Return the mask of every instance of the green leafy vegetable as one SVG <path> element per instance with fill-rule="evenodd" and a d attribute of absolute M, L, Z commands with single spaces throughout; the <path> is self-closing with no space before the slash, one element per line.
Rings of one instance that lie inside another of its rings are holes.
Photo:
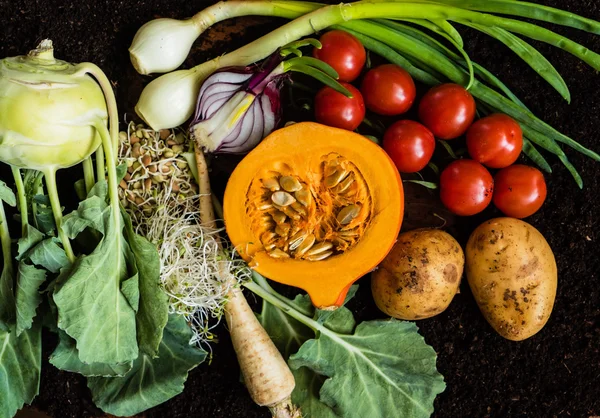
<path fill-rule="evenodd" d="M 13 207 L 16 206 L 16 197 L 12 189 L 7 186 L 4 182 L 0 180 L 0 200 L 1 200 L 8 204 L 8 205 Z"/>
<path fill-rule="evenodd" d="M 134 233 L 130 218 L 124 211 L 123 216 L 125 223 L 125 233 L 138 269 L 139 283 L 139 309 L 136 316 L 138 335 L 138 343 L 140 350 L 151 357 L 158 355 L 159 344 L 162 338 L 164 328 L 168 320 L 168 298 L 160 285 L 160 262 L 156 247 L 146 239 Z"/>
<path fill-rule="evenodd" d="M 0 418 L 12 418 L 25 403 L 30 404 L 38 393 L 39 389 L 41 362 L 41 329 L 38 325 L 17 336 L 13 328 L 12 332 L 0 331 Z"/>
<path fill-rule="evenodd" d="M 16 316 L 15 307 L 14 284 L 14 278 L 13 261 L 11 255 L 11 240 L 3 204 L 0 199 L 0 238 L 3 255 L 3 265 L 0 277 L 0 330 L 8 330 L 10 326 L 14 324 Z"/>
<path fill-rule="evenodd" d="M 332 331 L 322 331 L 318 338 L 305 343 L 296 354 L 290 357 L 290 366 L 295 369 L 305 367 L 328 377 L 320 391 L 321 400 L 341 416 L 354 417 L 387 417 L 391 416 L 428 417 L 433 413 L 433 401 L 436 395 L 444 391 L 445 385 L 435 366 L 436 356 L 435 351 L 424 342 L 423 338 L 419 335 L 415 324 L 393 320 L 371 321 L 359 324 L 352 335 L 338 334 Z"/>
<path fill-rule="evenodd" d="M 132 369 L 123 377 L 94 377 L 88 379 L 88 386 L 91 390 L 94 403 L 101 408 L 104 412 L 119 416 L 131 416 L 164 402 L 182 392 L 189 371 L 204 361 L 206 357 L 206 352 L 189 344 L 192 333 L 184 318 L 180 316 L 170 315 L 158 352 L 158 358 L 153 359 L 148 355 L 142 352 L 139 357 L 133 363 Z"/>
<path fill-rule="evenodd" d="M 59 272 L 62 268 L 67 267 L 70 263 L 65 252 L 57 243 L 58 241 L 54 238 L 50 238 L 40 242 L 32 249 L 31 249 L 27 255 L 31 262 L 35 264 L 43 267 L 53 273 Z"/>
<path fill-rule="evenodd" d="M 136 359 L 138 355 L 138 347 L 136 337 L 135 311 L 129 303 L 121 290 L 121 282 L 129 278 L 124 253 L 125 244 L 122 236 L 116 228 L 114 215 L 112 211 L 107 214 L 105 235 L 94 251 L 89 255 L 78 258 L 67 280 L 56 287 L 53 297 L 59 312 L 58 326 L 76 340 L 80 359 L 86 363 L 122 363 Z M 115 215 L 121 217 L 120 212 Z"/>
<path fill-rule="evenodd" d="M 71 338 L 63 331 L 59 329 L 59 344 L 50 357 L 49 362 L 59 369 L 84 375 L 90 377 L 94 377 L 98 376 L 103 377 L 123 376 L 130 371 L 133 365 L 132 361 L 120 364 L 92 363 L 84 363 L 80 360 L 76 346 L 75 341 Z"/>
<path fill-rule="evenodd" d="M 18 337 L 24 331 L 31 328 L 38 307 L 42 301 L 42 296 L 39 291 L 40 287 L 46 279 L 46 271 L 21 261 L 18 266 L 17 275 L 16 302 L 16 332 Z"/>
<path fill-rule="evenodd" d="M 303 416 L 316 418 L 341 416 L 348 417 L 386 417 L 390 416 L 427 417 L 433 412 L 433 399 L 446 388 L 442 376 L 436 371 L 436 352 L 425 343 L 414 324 L 395 320 L 363 322 L 356 327 L 352 312 L 345 307 L 332 311 L 315 311 L 311 320 L 305 313 L 311 312 L 312 306 L 307 296 L 298 296 L 292 302 L 277 294 L 261 277 L 255 274 L 256 283 L 247 284 L 248 288 L 263 298 L 263 309 L 260 316 L 261 322 L 293 369 L 296 385 L 292 397 L 293 402 L 301 408 Z M 357 285 L 347 295 L 346 302 L 355 294 Z"/>

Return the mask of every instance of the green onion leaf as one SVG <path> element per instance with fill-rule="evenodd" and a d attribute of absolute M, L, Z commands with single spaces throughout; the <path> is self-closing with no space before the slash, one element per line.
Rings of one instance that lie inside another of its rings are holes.
<path fill-rule="evenodd" d="M 544 171 L 548 173 L 552 173 L 552 170 L 550 166 L 543 156 L 539 152 L 535 147 L 527 138 L 523 138 L 523 153 L 539 167 Z"/>
<path fill-rule="evenodd" d="M 503 29 L 494 27 L 487 27 L 472 23 L 464 22 L 464 24 L 482 32 L 492 37 L 501 42 L 508 47 L 540 75 L 544 79 L 569 103 L 571 99 L 569 90 L 564 80 L 555 68 L 542 54 L 529 44 L 515 35 Z"/>

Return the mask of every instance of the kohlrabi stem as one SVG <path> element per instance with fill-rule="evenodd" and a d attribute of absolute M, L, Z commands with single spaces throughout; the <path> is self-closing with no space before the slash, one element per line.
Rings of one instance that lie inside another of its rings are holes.
<path fill-rule="evenodd" d="M 297 308 L 285 302 L 275 295 L 276 292 L 271 293 L 256 283 L 254 282 L 247 282 L 243 284 L 246 288 L 285 313 L 315 331 L 328 332 L 325 327 L 320 324 L 316 321 L 298 311 Z"/>
<path fill-rule="evenodd" d="M 0 199 L 0 240 L 3 254 L 4 268 L 8 267 L 12 269 L 11 239 L 8 224 L 6 216 L 4 209 L 4 204 Z"/>
<path fill-rule="evenodd" d="M 52 168 L 44 171 L 44 175 L 46 182 L 48 193 L 55 222 L 58 235 L 61 241 L 64 250 L 67 256 L 72 263 L 76 260 L 68 237 L 64 232 L 62 228 L 62 208 L 59 199 L 56 181 L 56 169 Z"/>
<path fill-rule="evenodd" d="M 78 66 L 85 72 L 92 75 L 98 83 L 103 91 L 107 106 L 109 122 L 109 128 L 110 136 L 113 148 L 113 154 L 116 158 L 118 151 L 118 136 L 119 132 L 118 127 L 118 110 L 115 95 L 111 83 L 102 70 L 94 64 L 90 63 L 83 63 Z"/>
<path fill-rule="evenodd" d="M 295 309 L 300 312 L 307 317 L 311 317 L 314 312 L 308 311 L 297 305 L 294 301 L 289 299 L 275 291 L 269 284 L 267 279 L 255 271 L 252 272 L 252 277 L 255 283 L 262 287 L 265 290 L 272 295 L 288 305 L 292 306 Z"/>
<path fill-rule="evenodd" d="M 85 187 L 86 189 L 86 193 L 87 195 L 95 184 L 94 168 L 91 156 L 87 157 L 82 163 L 83 167 Z"/>
<path fill-rule="evenodd" d="M 103 180 L 106 178 L 105 171 L 105 164 L 104 151 L 103 146 L 100 146 L 96 151 L 96 176 L 98 179 L 98 181 Z"/>
<path fill-rule="evenodd" d="M 28 217 L 27 198 L 26 198 L 24 185 L 22 176 L 19 168 L 15 167 L 11 167 L 12 173 L 14 178 L 17 191 L 17 197 L 19 210 L 21 219 L 22 234 L 23 236 L 27 233 Z"/>
<path fill-rule="evenodd" d="M 117 233 L 121 232 L 120 223 L 121 225 L 120 204 L 118 194 L 118 187 L 116 169 L 116 160 L 113 151 L 113 146 L 111 137 L 108 130 L 104 124 L 104 121 L 99 121 L 94 125 L 102 140 L 102 146 L 106 155 L 107 165 L 109 199 L 115 222 Z"/>

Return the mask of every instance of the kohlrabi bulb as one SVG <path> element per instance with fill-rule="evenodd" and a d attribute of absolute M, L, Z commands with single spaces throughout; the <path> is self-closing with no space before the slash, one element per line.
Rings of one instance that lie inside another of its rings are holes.
<path fill-rule="evenodd" d="M 78 66 L 54 58 L 51 41 L 43 41 L 38 48 L 32 51 L 26 56 L 11 57 L 0 60 L 0 160 L 15 167 L 42 170 L 50 168 L 65 168 L 75 165 L 93 153 L 102 142 L 95 128 L 99 122 L 105 124 L 108 118 L 106 101 L 101 88 L 93 78 L 88 75 Z"/>

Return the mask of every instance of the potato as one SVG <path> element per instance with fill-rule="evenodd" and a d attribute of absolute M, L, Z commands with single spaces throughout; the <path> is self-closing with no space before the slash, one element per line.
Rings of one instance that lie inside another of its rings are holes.
<path fill-rule="evenodd" d="M 483 315 L 493 328 L 503 337 L 515 341 L 523 340 L 539 332 L 549 319 L 554 303 L 557 286 L 557 268 L 553 253 L 547 242 L 540 232 L 528 223 L 514 218 L 496 218 L 481 224 L 470 236 L 466 249 L 466 275 L 474 297 Z"/>
<path fill-rule="evenodd" d="M 412 320 L 428 318 L 443 312 L 449 305 L 458 289 L 464 266 L 464 255 L 461 247 L 452 236 L 445 232 L 435 229 L 419 229 L 400 234 L 396 243 L 387 256 L 372 274 L 371 288 L 373 297 L 378 308 L 386 314 L 399 319 Z"/>

